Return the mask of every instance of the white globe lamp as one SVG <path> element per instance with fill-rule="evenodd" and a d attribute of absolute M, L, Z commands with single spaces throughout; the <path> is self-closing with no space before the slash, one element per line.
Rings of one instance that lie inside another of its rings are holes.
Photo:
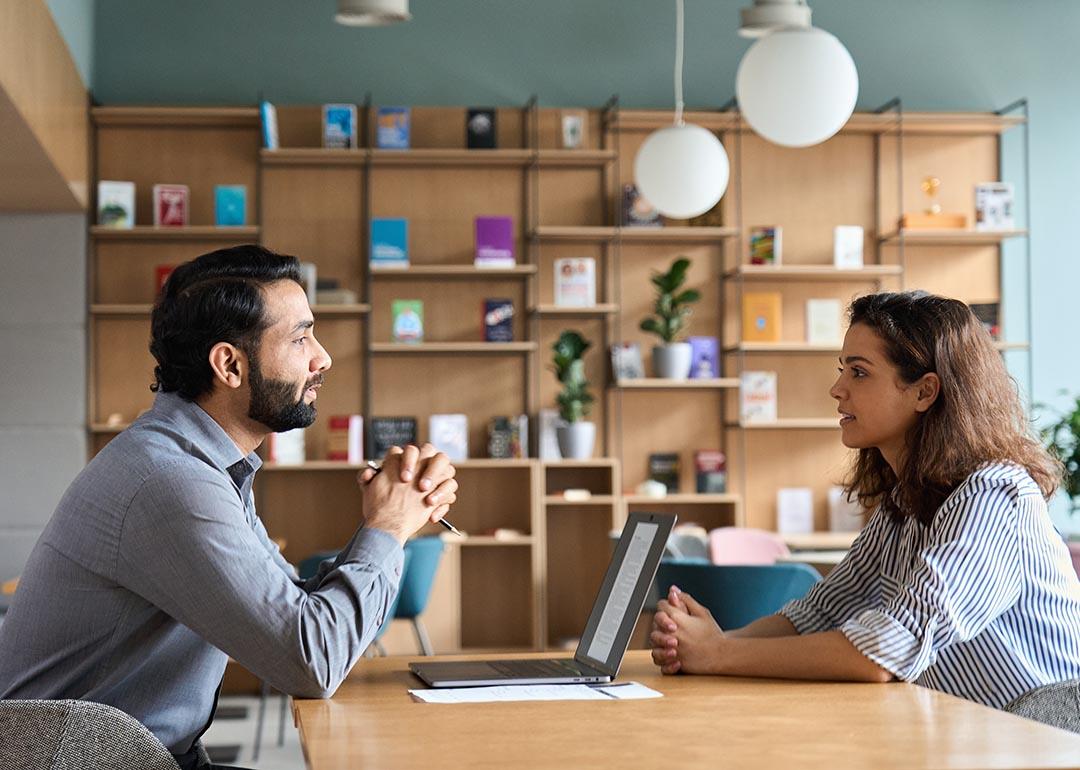
<path fill-rule="evenodd" d="M 722 144 L 713 133 L 697 125 L 683 124 L 660 129 L 649 136 L 639 150 L 634 162 L 634 176 L 639 192 L 663 215 L 678 219 L 685 219 L 699 215 L 709 210 L 719 201 L 726 189 L 729 178 L 729 162 Z"/>
<path fill-rule="evenodd" d="M 858 93 L 858 75 L 852 56 L 835 36 L 819 28 L 781 28 L 762 37 L 749 48 L 741 60 L 736 76 L 736 93 L 741 112 L 754 131 L 775 144 L 791 147 L 806 147 L 825 141 L 841 129 L 853 113 Z"/>

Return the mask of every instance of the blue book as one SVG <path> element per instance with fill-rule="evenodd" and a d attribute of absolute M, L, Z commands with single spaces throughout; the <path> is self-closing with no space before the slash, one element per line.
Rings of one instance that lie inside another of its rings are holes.
<path fill-rule="evenodd" d="M 268 101 L 263 100 L 260 104 L 260 114 L 262 126 L 263 142 L 265 149 L 277 150 L 279 146 L 276 107 Z"/>
<path fill-rule="evenodd" d="M 382 107 L 377 110 L 376 121 L 376 146 L 381 149 L 408 149 L 410 145 L 410 109 L 406 107 Z"/>
<path fill-rule="evenodd" d="M 351 149 L 357 147 L 357 113 L 355 105 L 349 104 L 324 104 L 323 109 L 323 146 L 332 149 Z"/>
<path fill-rule="evenodd" d="M 408 220 L 404 218 L 372 218 L 371 223 L 371 268 L 376 269 L 389 267 L 396 268 L 409 266 L 408 243 Z"/>
<path fill-rule="evenodd" d="M 215 225 L 220 226 L 244 226 L 246 222 L 246 185 L 216 185 L 215 190 Z"/>

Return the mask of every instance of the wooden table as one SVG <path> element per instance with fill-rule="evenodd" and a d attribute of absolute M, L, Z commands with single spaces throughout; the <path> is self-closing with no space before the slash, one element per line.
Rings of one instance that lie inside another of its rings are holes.
<path fill-rule="evenodd" d="M 636 680 L 664 693 L 663 699 L 632 701 L 582 701 L 439 705 L 413 702 L 406 690 L 423 686 L 406 669 L 411 656 L 362 660 L 332 700 L 294 700 L 294 715 L 310 770 L 345 768 L 499 768 L 522 767 L 593 768 L 613 767 L 722 768 L 874 768 L 1055 768 L 1080 766 L 1080 736 L 913 685 L 808 683 L 716 677 L 660 676 L 644 650 L 629 653 L 618 680 Z"/>

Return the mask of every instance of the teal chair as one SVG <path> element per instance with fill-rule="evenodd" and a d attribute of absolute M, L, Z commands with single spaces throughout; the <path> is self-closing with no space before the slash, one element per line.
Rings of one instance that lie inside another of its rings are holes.
<path fill-rule="evenodd" d="M 669 587 L 675 585 L 692 596 L 709 610 L 722 629 L 733 629 L 742 627 L 757 619 L 774 613 L 790 600 L 803 597 L 821 577 L 814 569 L 802 563 L 791 563 L 768 565 L 717 565 L 677 560 L 660 562 L 656 580 L 658 594 L 666 597 Z"/>

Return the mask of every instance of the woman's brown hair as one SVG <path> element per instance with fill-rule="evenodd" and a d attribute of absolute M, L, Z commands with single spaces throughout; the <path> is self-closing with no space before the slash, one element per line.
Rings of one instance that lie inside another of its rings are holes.
<path fill-rule="evenodd" d="M 936 373 L 940 380 L 940 394 L 928 411 L 922 414 L 908 436 L 906 458 L 898 477 L 877 448 L 860 449 L 846 485 L 847 494 L 854 494 L 862 505 L 871 509 L 880 506 L 894 517 L 913 516 L 927 526 L 942 503 L 972 472 L 989 462 L 1009 462 L 1025 468 L 1048 500 L 1061 481 L 1062 467 L 1033 436 L 1015 385 L 985 329 L 964 302 L 917 291 L 866 295 L 855 300 L 849 308 L 850 324 L 865 324 L 882 338 L 888 356 L 904 383 L 911 385 L 928 373 Z"/>

